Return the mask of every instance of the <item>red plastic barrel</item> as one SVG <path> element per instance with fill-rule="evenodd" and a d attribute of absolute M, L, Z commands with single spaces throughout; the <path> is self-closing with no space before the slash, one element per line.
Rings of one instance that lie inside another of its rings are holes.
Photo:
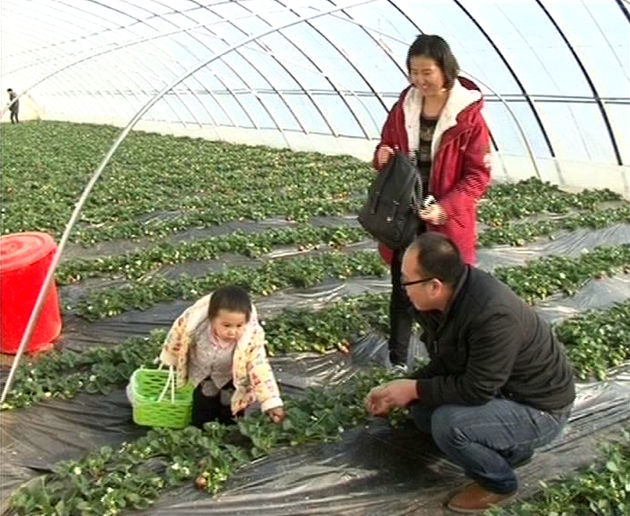
<path fill-rule="evenodd" d="M 48 234 L 35 232 L 5 235 L 0 238 L 0 281 L 1 285 L 0 298 L 1 323 L 0 332 L 0 352 L 10 354 L 16 354 L 38 296 L 54 256 L 57 246 L 52 237 Z M 51 288 L 34 333 L 26 351 L 32 353 L 49 349 L 61 331 L 61 319 L 57 289 L 54 283 Z"/>

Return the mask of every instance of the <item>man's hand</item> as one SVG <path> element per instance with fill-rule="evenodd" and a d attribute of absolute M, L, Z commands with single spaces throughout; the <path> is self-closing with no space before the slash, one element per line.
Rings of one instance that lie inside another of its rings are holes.
<path fill-rule="evenodd" d="M 386 145 L 382 145 L 378 150 L 376 155 L 376 159 L 378 170 L 382 169 L 383 167 L 395 153 L 395 150 L 390 147 Z"/>
<path fill-rule="evenodd" d="M 420 218 L 426 222 L 433 225 L 441 225 L 445 223 L 447 218 L 446 214 L 442 207 L 438 204 L 433 204 L 427 208 L 420 211 Z"/>
<path fill-rule="evenodd" d="M 375 388 L 370 391 L 365 400 L 365 408 L 371 415 L 375 416 L 384 417 L 388 414 L 392 407 L 386 399 L 386 388 L 387 384 Z"/>
<path fill-rule="evenodd" d="M 267 414 L 271 421 L 275 423 L 279 423 L 283 421 L 286 415 L 284 410 L 283 407 L 278 407 L 276 408 L 270 409 L 267 413 Z"/>
<path fill-rule="evenodd" d="M 387 383 L 381 386 L 372 389 L 366 398 L 365 403 L 366 410 L 373 415 L 382 417 L 387 415 L 392 408 L 397 407 L 405 407 L 410 403 L 418 398 L 416 387 L 416 381 L 408 379 L 399 379 Z"/>

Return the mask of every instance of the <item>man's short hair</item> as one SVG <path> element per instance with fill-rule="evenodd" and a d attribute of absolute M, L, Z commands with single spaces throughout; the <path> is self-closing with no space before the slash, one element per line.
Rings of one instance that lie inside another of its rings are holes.
<path fill-rule="evenodd" d="M 411 248 L 419 250 L 417 265 L 425 277 L 434 277 L 440 279 L 443 283 L 454 286 L 465 269 L 465 265 L 458 248 L 452 240 L 444 235 L 434 232 L 426 232 L 421 235 L 411 244 Z"/>

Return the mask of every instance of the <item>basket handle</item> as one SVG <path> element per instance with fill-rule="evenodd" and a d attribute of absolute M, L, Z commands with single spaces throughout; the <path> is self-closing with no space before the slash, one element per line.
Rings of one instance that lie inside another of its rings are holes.
<path fill-rule="evenodd" d="M 169 385 L 171 386 L 171 402 L 174 403 L 175 399 L 175 377 L 174 370 L 173 366 L 169 366 L 169 375 L 166 383 L 158 399 L 158 403 L 162 401 L 168 389 Z"/>

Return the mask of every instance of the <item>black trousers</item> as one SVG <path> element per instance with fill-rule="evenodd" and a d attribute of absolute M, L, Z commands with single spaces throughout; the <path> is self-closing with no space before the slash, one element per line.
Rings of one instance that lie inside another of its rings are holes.
<path fill-rule="evenodd" d="M 193 394 L 192 419 L 192 425 L 202 428 L 204 423 L 215 421 L 228 425 L 235 424 L 235 420 L 231 412 L 231 406 L 221 405 L 221 391 L 214 396 L 207 396 L 202 393 L 202 384 L 200 383 L 196 388 Z M 230 400 L 234 390 L 233 384 L 231 381 L 220 390 L 230 393 Z"/>
<path fill-rule="evenodd" d="M 390 299 L 389 315 L 390 325 L 390 336 L 388 344 L 391 364 L 393 365 L 402 364 L 407 365 L 408 361 L 408 351 L 413 322 L 413 308 L 404 288 L 401 285 L 401 268 L 404 251 L 395 251 L 393 255 L 391 266 L 392 288 L 392 293 Z"/>
<path fill-rule="evenodd" d="M 18 116 L 18 110 L 10 110 L 10 119 L 11 123 L 19 123 Z"/>

